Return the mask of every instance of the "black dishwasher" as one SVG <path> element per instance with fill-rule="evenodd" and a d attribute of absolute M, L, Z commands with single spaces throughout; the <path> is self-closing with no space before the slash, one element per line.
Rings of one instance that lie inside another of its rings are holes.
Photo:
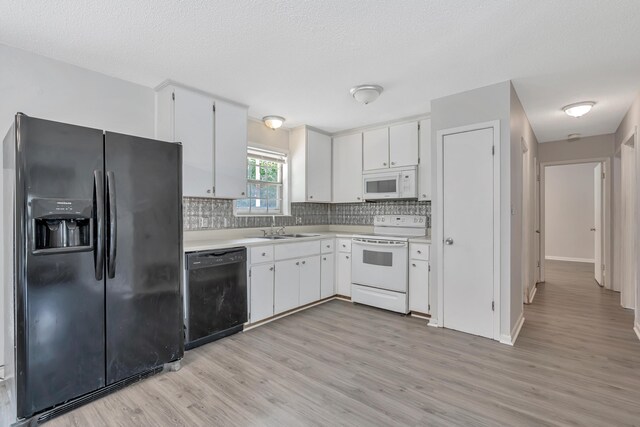
<path fill-rule="evenodd" d="M 248 317 L 247 302 L 246 248 L 233 248 L 217 251 L 207 251 L 190 253 L 186 255 L 185 308 L 185 349 L 191 349 L 207 343 L 241 331 Z"/>

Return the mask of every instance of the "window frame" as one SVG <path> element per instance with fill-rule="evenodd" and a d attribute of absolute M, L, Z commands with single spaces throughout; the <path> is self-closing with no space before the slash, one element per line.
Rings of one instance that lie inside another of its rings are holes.
<path fill-rule="evenodd" d="M 274 212 L 262 211 L 252 212 L 250 207 L 249 210 L 237 207 L 240 200 L 251 200 L 250 197 L 234 200 L 233 207 L 233 212 L 236 217 L 261 217 L 284 216 L 290 216 L 290 210 L 289 169 L 289 163 L 290 159 L 288 150 L 261 144 L 249 142 L 247 146 L 247 166 L 249 163 L 249 159 L 253 157 L 249 154 L 251 150 L 267 152 L 264 154 L 272 153 L 276 156 L 285 157 L 281 167 L 281 172 L 282 176 L 281 183 L 277 184 L 281 186 L 281 201 L 280 212 Z M 250 180 L 248 176 L 248 165 L 247 167 L 247 194 L 250 195 L 249 188 L 250 184 L 262 183 L 269 184 L 269 181 L 264 181 Z"/>

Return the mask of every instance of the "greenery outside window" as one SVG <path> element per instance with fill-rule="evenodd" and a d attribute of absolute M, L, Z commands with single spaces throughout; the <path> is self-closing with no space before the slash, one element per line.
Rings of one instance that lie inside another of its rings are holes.
<path fill-rule="evenodd" d="M 288 215 L 288 195 L 286 190 L 287 176 L 287 154 L 249 146 L 247 153 L 247 198 L 236 200 L 236 215 Z"/>

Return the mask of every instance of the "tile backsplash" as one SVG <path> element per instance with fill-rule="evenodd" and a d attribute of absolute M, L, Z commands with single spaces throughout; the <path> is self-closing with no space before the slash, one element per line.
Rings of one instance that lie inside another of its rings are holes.
<path fill-rule="evenodd" d="M 332 204 L 316 203 L 291 203 L 291 216 L 275 216 L 276 226 L 314 225 L 372 225 L 374 215 L 391 214 L 426 215 L 428 227 L 430 227 L 431 207 L 429 202 L 405 201 L 387 201 L 389 202 Z M 268 217 L 233 216 L 233 200 L 228 200 L 184 197 L 183 202 L 183 226 L 185 231 L 201 230 L 270 227 L 272 219 Z"/>

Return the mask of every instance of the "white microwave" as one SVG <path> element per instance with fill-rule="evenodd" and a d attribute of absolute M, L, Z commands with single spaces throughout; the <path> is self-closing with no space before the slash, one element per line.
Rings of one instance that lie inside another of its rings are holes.
<path fill-rule="evenodd" d="M 390 169 L 386 171 L 363 172 L 363 194 L 365 200 L 409 199 L 417 199 L 417 167 L 408 167 L 406 168 Z"/>

